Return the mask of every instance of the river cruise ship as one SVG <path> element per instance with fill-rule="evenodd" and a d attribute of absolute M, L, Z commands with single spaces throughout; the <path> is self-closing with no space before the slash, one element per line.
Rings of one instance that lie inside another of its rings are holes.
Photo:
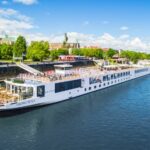
<path fill-rule="evenodd" d="M 73 66 L 69 64 L 55 65 L 55 71 L 48 73 L 44 73 L 36 70 L 22 63 L 19 66 L 29 72 L 28 74 L 19 74 L 16 78 L 6 79 L 5 82 L 5 87 L 0 87 L 0 111 L 3 111 L 20 109 L 51 104 L 71 99 L 75 97 L 90 93 L 99 90 L 125 82 L 134 79 L 150 74 L 150 67 L 142 65 L 110 65 L 102 67 L 95 67 L 73 68 Z"/>

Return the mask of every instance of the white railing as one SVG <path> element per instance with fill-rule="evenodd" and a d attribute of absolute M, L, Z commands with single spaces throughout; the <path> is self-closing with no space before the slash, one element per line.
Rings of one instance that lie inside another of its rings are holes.
<path fill-rule="evenodd" d="M 16 65 L 23 69 L 35 75 L 43 75 L 43 73 L 27 65 L 23 63 L 19 63 Z"/>

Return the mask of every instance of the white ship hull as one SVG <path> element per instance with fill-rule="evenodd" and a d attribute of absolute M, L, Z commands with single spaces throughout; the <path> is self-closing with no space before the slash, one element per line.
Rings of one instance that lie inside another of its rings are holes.
<path fill-rule="evenodd" d="M 150 74 L 150 69 L 149 67 L 145 67 L 143 70 L 145 71 L 143 71 L 135 73 L 135 70 L 133 69 L 127 72 L 131 72 L 129 74 L 121 77 L 110 79 L 110 77 L 112 73 L 106 74 L 100 77 L 101 78 L 101 82 L 94 83 L 90 84 L 89 82 L 90 78 L 88 77 L 84 78 L 79 78 L 79 80 L 81 79 L 81 86 L 77 88 L 64 91 L 60 92 L 56 92 L 55 85 L 55 84 L 59 82 L 51 82 L 44 85 L 45 89 L 45 93 L 44 96 L 40 97 L 37 97 L 36 93 L 32 98 L 19 101 L 12 103 L 8 103 L 3 106 L 0 106 L 0 111 L 3 111 L 20 109 L 38 106 L 46 105 L 56 103 L 73 98 L 99 90 L 106 88 L 122 83 Z M 103 81 L 104 76 L 105 76 L 107 75 L 109 76 L 109 80 Z M 121 73 L 125 71 L 121 70 L 120 73 Z M 117 73 L 119 73 L 118 71 Z"/>

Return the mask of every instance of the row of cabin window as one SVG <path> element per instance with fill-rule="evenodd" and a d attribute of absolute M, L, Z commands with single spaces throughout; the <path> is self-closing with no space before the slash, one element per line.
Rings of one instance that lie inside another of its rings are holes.
<path fill-rule="evenodd" d="M 148 68 L 144 68 L 146 69 L 135 70 L 135 73 L 139 73 L 148 71 Z"/>
<path fill-rule="evenodd" d="M 73 89 L 81 87 L 81 79 L 76 80 L 70 81 L 69 81 L 58 83 L 55 84 L 55 93 L 61 92 L 64 91 Z"/>
<path fill-rule="evenodd" d="M 112 74 L 111 77 L 108 77 L 108 75 L 104 76 L 103 77 L 103 81 L 108 81 L 112 79 L 116 79 L 122 77 L 130 75 L 130 71 L 127 72 L 119 73 L 116 75 L 117 74 Z"/>
<path fill-rule="evenodd" d="M 111 84 L 109 81 L 107 84 L 108 85 L 118 82 L 116 81 L 113 82 L 112 80 Z M 96 87 L 98 86 L 94 86 L 94 89 L 98 88 Z M 106 83 L 104 83 L 103 86 L 106 86 Z M 93 88 L 89 87 L 89 91 L 90 90 Z M 101 84 L 99 84 L 99 89 L 101 86 Z M 86 87 L 85 90 L 86 91 L 87 91 Z M 122 80 L 123 79 L 120 80 L 121 82 Z M 119 80 L 117 81 L 119 82 Z M 126 77 L 126 79 L 127 79 L 127 78 Z M 124 78 L 124 80 L 125 80 L 125 79 Z"/>

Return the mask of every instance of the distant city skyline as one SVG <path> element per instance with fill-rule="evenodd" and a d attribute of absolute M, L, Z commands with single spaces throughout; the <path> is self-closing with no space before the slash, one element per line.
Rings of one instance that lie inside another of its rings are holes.
<path fill-rule="evenodd" d="M 72 42 L 76 42 L 77 40 L 83 45 L 91 45 L 105 47 L 110 47 L 118 49 L 129 49 L 136 50 L 145 51 L 150 53 L 150 32 L 149 28 L 150 24 L 149 17 L 150 11 L 149 7 L 150 5 L 150 1 L 146 0 L 84 0 L 0 0 L 0 35 L 6 34 L 16 36 L 21 34 L 21 35 L 25 36 L 28 42 L 35 40 L 47 40 L 50 42 L 61 42 L 64 38 L 64 33 L 68 33 L 69 41 Z"/>

